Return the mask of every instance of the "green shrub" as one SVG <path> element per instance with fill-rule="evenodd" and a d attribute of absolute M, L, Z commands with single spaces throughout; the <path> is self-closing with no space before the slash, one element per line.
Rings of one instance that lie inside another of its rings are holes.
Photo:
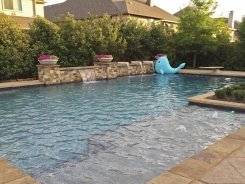
<path fill-rule="evenodd" d="M 232 96 L 237 100 L 245 100 L 245 90 L 239 89 L 235 90 L 232 91 Z"/>
<path fill-rule="evenodd" d="M 225 99 L 223 98 L 227 97 L 230 97 L 232 92 L 234 88 L 232 85 L 232 87 L 228 86 L 230 87 L 225 87 L 221 89 L 219 89 L 215 91 L 215 95 L 219 98 Z"/>
<path fill-rule="evenodd" d="M 231 96 L 233 89 L 234 91 L 234 86 L 230 87 L 226 87 L 223 89 L 226 95 L 227 96 Z"/>
<path fill-rule="evenodd" d="M 227 99 L 227 98 L 231 99 L 232 98 L 236 100 L 244 100 L 245 98 L 245 83 L 241 83 L 241 84 L 229 86 L 230 87 L 225 87 L 221 89 L 215 90 L 215 96 L 218 98 L 223 99 Z"/>
<path fill-rule="evenodd" d="M 26 33 L 21 30 L 19 26 L 14 23 L 8 16 L 2 13 L 0 13 L 0 66 L 0 80 L 13 79 L 26 77 L 30 77 L 32 75 L 33 65 L 33 64 L 29 57 L 29 48 L 28 37 Z"/>
<path fill-rule="evenodd" d="M 217 89 L 219 90 L 215 90 L 215 95 L 217 98 L 224 99 L 226 95 L 225 91 L 222 89 Z"/>
<path fill-rule="evenodd" d="M 240 83 L 239 85 L 241 89 L 245 90 L 245 83 Z"/>

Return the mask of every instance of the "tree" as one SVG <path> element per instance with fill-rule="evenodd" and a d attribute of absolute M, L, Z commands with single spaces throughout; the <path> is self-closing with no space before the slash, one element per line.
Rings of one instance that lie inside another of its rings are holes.
<path fill-rule="evenodd" d="M 245 19 L 243 19 L 243 20 L 239 26 L 239 28 L 237 32 L 238 32 L 239 44 L 244 50 L 245 48 Z"/>
<path fill-rule="evenodd" d="M 104 16 L 100 18 L 96 17 L 92 17 L 83 21 L 82 21 L 86 38 L 91 45 L 92 50 L 97 54 L 109 54 L 113 55 L 114 59 L 114 61 L 118 60 L 125 52 L 127 45 L 126 40 L 121 36 L 119 31 L 121 26 L 120 19 L 112 19 L 109 15 L 105 14 Z"/>
<path fill-rule="evenodd" d="M 68 14 L 63 16 L 62 16 L 57 19 L 57 23 L 60 28 L 59 30 L 59 34 L 61 38 L 60 49 L 60 64 L 63 66 L 75 66 L 90 65 L 94 54 L 93 50 L 91 49 L 91 45 L 86 38 L 85 28 L 86 29 L 81 21 L 77 20 L 74 19 L 74 15 Z"/>
<path fill-rule="evenodd" d="M 125 39 L 127 44 L 127 48 L 125 53 L 124 55 L 124 59 L 129 61 L 132 60 L 136 60 L 149 59 L 150 53 L 147 46 L 149 42 L 150 38 L 150 27 L 146 26 L 143 22 L 132 19 L 127 21 L 122 22 L 120 29 L 120 35 Z"/>
<path fill-rule="evenodd" d="M 160 53 L 163 53 L 168 55 L 171 60 L 174 60 L 176 55 L 175 44 L 175 39 L 174 41 L 175 34 L 173 30 L 173 29 L 167 27 L 163 24 L 159 23 L 153 23 L 151 26 L 149 41 L 147 45 L 148 49 L 149 50 L 151 55 L 154 56 Z"/>
<path fill-rule="evenodd" d="M 180 15 L 180 22 L 178 26 L 177 42 L 180 50 L 188 54 L 193 53 L 193 68 L 196 68 L 197 55 L 201 53 L 205 53 L 216 50 L 218 45 L 227 43 L 229 40 L 229 29 L 227 25 L 219 19 L 214 19 L 210 17 L 214 14 L 216 7 L 217 9 L 217 4 L 212 0 L 191 0 L 189 6 L 182 11 Z"/>
<path fill-rule="evenodd" d="M 38 16 L 39 17 L 36 17 L 28 32 L 30 36 L 30 45 L 32 49 L 33 58 L 36 58 L 41 55 L 45 55 L 49 54 L 54 55 L 59 55 L 60 38 L 59 31 L 60 28 L 55 24 L 49 21 L 48 20 Z"/>
<path fill-rule="evenodd" d="M 238 36 L 239 40 L 238 41 L 238 48 L 240 52 L 239 51 L 240 55 L 239 62 L 238 64 L 237 62 L 238 66 L 245 68 L 245 55 L 244 51 L 245 47 L 245 19 L 243 19 L 243 20 L 239 26 L 238 32 Z"/>

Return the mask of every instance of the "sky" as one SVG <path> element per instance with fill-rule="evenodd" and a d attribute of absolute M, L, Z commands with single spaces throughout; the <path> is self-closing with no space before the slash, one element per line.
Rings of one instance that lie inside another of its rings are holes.
<path fill-rule="evenodd" d="M 230 11 L 234 11 L 234 16 L 235 20 L 241 21 L 242 16 L 245 15 L 245 0 L 216 0 L 217 4 L 218 2 L 218 7 L 214 16 L 216 17 L 220 17 L 220 16 L 224 17 L 228 17 Z M 175 13 L 189 4 L 190 0 L 154 0 L 154 4 L 159 7 L 173 14 Z M 63 2 L 66 0 L 46 0 L 46 5 L 56 4 L 57 3 Z"/>

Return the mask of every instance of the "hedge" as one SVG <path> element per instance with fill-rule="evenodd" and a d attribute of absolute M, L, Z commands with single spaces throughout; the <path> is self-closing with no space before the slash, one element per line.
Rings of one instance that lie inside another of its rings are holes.
<path fill-rule="evenodd" d="M 51 54 L 56 55 L 60 58 L 59 63 L 63 66 L 77 66 L 92 65 L 96 60 L 96 54 L 109 54 L 113 55 L 115 61 L 146 60 L 155 60 L 154 56 L 159 53 L 164 53 L 168 54 L 169 60 L 175 65 L 184 62 L 191 65 L 191 60 L 188 55 L 183 55 L 180 50 L 176 47 L 177 43 L 176 38 L 177 34 L 160 23 L 156 24 L 147 24 L 134 20 L 127 20 L 119 18 L 113 19 L 107 15 L 101 18 L 95 17 L 91 17 L 85 20 L 75 20 L 73 15 L 69 14 L 59 18 L 56 23 L 52 23 L 45 19 L 40 17 L 36 17 L 29 31 L 22 31 L 9 17 L 1 13 L 0 18 L 0 81 L 11 79 L 23 78 L 36 76 L 37 56 L 45 54 Z M 208 53 L 199 57 L 201 65 L 221 65 L 232 69 L 243 68 L 245 63 L 244 58 L 241 54 L 241 44 L 231 43 L 228 45 L 219 47 L 216 52 Z"/>

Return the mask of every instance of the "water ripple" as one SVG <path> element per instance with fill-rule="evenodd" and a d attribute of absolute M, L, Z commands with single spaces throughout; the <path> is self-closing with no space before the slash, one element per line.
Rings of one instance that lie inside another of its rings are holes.
<path fill-rule="evenodd" d="M 86 84 L 74 84 L 13 90 L 8 92 L 0 91 L 0 154 L 33 176 L 37 177 L 44 183 L 82 183 L 129 183 L 137 183 L 151 177 L 161 170 L 168 168 L 173 164 L 190 155 L 196 150 L 195 145 L 200 144 L 202 148 L 233 131 L 244 123 L 244 115 L 228 113 L 224 111 L 218 111 L 212 119 L 214 111 L 209 109 L 187 106 L 186 98 L 201 93 L 218 88 L 225 85 L 223 77 L 180 76 L 176 75 L 153 75 L 151 76 L 126 77 L 113 80 Z M 83 174 L 82 176 L 75 176 L 80 168 Z M 179 130 L 179 126 L 184 126 L 187 132 Z M 50 179 L 47 173 L 52 173 Z M 70 173 L 72 177 L 66 178 Z M 59 176 L 58 172 L 64 174 Z"/>

